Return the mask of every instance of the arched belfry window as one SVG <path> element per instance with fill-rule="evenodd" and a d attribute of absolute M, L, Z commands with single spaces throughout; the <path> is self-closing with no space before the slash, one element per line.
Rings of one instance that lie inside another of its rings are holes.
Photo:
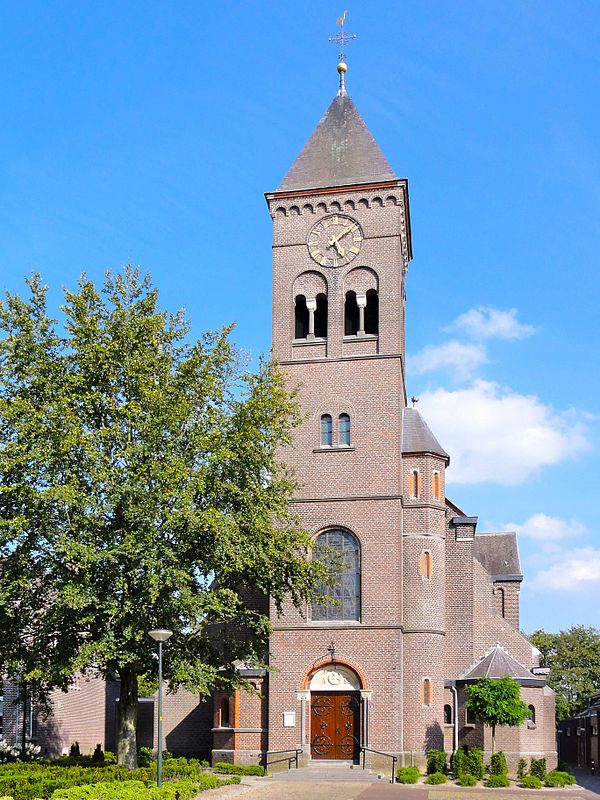
<path fill-rule="evenodd" d="M 375 335 L 379 333 L 379 313 L 378 294 L 376 290 L 371 289 L 366 292 L 366 304 L 364 314 L 364 326 L 365 334 Z"/>
<path fill-rule="evenodd" d="M 339 415 L 338 426 L 339 426 L 338 437 L 338 441 L 340 446 L 350 446 L 350 417 L 347 413 L 343 413 Z"/>
<path fill-rule="evenodd" d="M 321 447 L 331 447 L 332 443 L 332 418 L 330 414 L 325 414 L 321 416 Z"/>
<path fill-rule="evenodd" d="M 295 339 L 306 339 L 309 331 L 309 312 L 307 307 L 306 298 L 304 295 L 297 295 L 295 299 Z"/>
<path fill-rule="evenodd" d="M 328 582 L 318 587 L 319 594 L 331 598 L 334 602 L 313 603 L 311 616 L 313 621 L 360 621 L 360 591 L 361 579 L 360 546 L 355 536 L 346 530 L 332 529 L 320 534 L 316 539 L 313 551 L 313 558 L 321 560 L 327 564 L 330 578 Z"/>
<path fill-rule="evenodd" d="M 360 319 L 359 308 L 357 302 L 356 292 L 352 291 L 347 291 L 345 299 L 345 308 L 344 306 L 345 315 L 344 336 L 353 336 L 357 335 L 359 328 L 359 317 Z"/>
<path fill-rule="evenodd" d="M 327 296 L 321 293 L 316 296 L 316 309 L 314 315 L 314 333 L 317 338 L 327 338 L 328 308 Z"/>

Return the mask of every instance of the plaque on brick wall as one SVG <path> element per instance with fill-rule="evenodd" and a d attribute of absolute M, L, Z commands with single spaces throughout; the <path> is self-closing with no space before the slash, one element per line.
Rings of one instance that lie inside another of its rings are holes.
<path fill-rule="evenodd" d="M 291 711 L 283 711 L 283 727 L 295 727 L 296 723 L 296 716 L 295 712 Z"/>

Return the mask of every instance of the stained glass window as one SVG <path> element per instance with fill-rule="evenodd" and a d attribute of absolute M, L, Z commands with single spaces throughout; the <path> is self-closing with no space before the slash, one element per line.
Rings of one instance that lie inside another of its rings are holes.
<path fill-rule="evenodd" d="M 312 619 L 322 621 L 335 620 L 339 621 L 350 620 L 360 621 L 360 584 L 361 580 L 360 547 L 356 537 L 344 530 L 334 529 L 320 534 L 316 540 L 313 557 L 325 561 L 330 567 L 331 585 L 321 585 L 318 590 L 320 594 L 331 597 L 335 603 L 315 603 L 312 608 Z"/>

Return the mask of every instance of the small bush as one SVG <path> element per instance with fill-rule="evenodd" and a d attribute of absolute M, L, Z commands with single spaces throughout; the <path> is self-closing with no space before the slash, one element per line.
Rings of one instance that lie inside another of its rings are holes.
<path fill-rule="evenodd" d="M 213 768 L 216 773 L 224 774 L 247 775 L 264 776 L 264 767 L 256 765 L 242 765 L 232 764 L 225 762 L 216 762 Z"/>
<path fill-rule="evenodd" d="M 416 767 L 402 767 L 397 770 L 396 777 L 397 782 L 404 784 L 416 784 L 420 777 L 420 770 Z"/>
<path fill-rule="evenodd" d="M 137 753 L 138 767 L 148 767 L 152 762 L 153 753 L 151 748 L 147 747 L 139 747 Z"/>
<path fill-rule="evenodd" d="M 536 777 L 541 781 L 545 779 L 546 773 L 546 758 L 538 758 L 531 757 L 530 764 L 530 775 Z"/>
<path fill-rule="evenodd" d="M 485 786 L 491 788 L 498 788 L 510 786 L 510 782 L 507 775 L 497 774 L 491 774 L 485 782 Z"/>
<path fill-rule="evenodd" d="M 465 787 L 477 785 L 478 781 L 476 777 L 466 773 L 462 773 L 458 779 L 458 784 Z"/>
<path fill-rule="evenodd" d="M 72 757 L 77 757 L 81 756 L 79 743 L 80 742 L 76 741 L 71 744 L 70 749 L 69 755 Z"/>
<path fill-rule="evenodd" d="M 535 775 L 531 774 L 525 776 L 520 783 L 521 787 L 529 789 L 542 789 L 542 781 Z"/>
<path fill-rule="evenodd" d="M 544 783 L 548 787 L 562 787 L 574 784 L 576 778 L 565 771 L 553 770 L 547 774 Z"/>
<path fill-rule="evenodd" d="M 446 783 L 447 779 L 446 775 L 440 772 L 436 772 L 429 774 L 425 782 L 427 784 L 434 784 L 434 785 Z"/>
<path fill-rule="evenodd" d="M 459 779 L 462 774 L 468 774 L 468 770 L 466 768 L 466 755 L 465 750 L 461 747 L 454 752 L 451 757 L 451 770 L 454 777 Z"/>
<path fill-rule="evenodd" d="M 485 770 L 482 751 L 477 747 L 465 752 L 465 758 L 464 771 L 475 776 L 478 780 L 482 780 L 485 776 Z"/>
<path fill-rule="evenodd" d="M 209 768 L 210 766 L 209 760 L 203 759 L 200 762 L 200 766 L 203 768 Z"/>
<path fill-rule="evenodd" d="M 447 757 L 445 752 L 437 749 L 431 749 L 427 751 L 427 774 L 440 773 L 446 774 L 447 770 Z"/>
<path fill-rule="evenodd" d="M 524 778 L 527 773 L 527 763 L 526 759 L 521 757 L 518 761 L 517 773 L 517 777 L 520 781 Z"/>
<path fill-rule="evenodd" d="M 508 768 L 505 755 L 503 751 L 498 751 L 491 754 L 490 767 L 490 775 L 508 775 Z"/>

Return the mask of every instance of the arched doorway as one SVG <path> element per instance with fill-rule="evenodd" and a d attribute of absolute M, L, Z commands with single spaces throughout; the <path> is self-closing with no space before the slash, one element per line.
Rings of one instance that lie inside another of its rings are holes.
<path fill-rule="evenodd" d="M 342 664 L 331 662 L 316 671 L 310 681 L 310 753 L 312 759 L 355 760 L 359 758 L 361 741 L 361 679 L 351 668 Z"/>

